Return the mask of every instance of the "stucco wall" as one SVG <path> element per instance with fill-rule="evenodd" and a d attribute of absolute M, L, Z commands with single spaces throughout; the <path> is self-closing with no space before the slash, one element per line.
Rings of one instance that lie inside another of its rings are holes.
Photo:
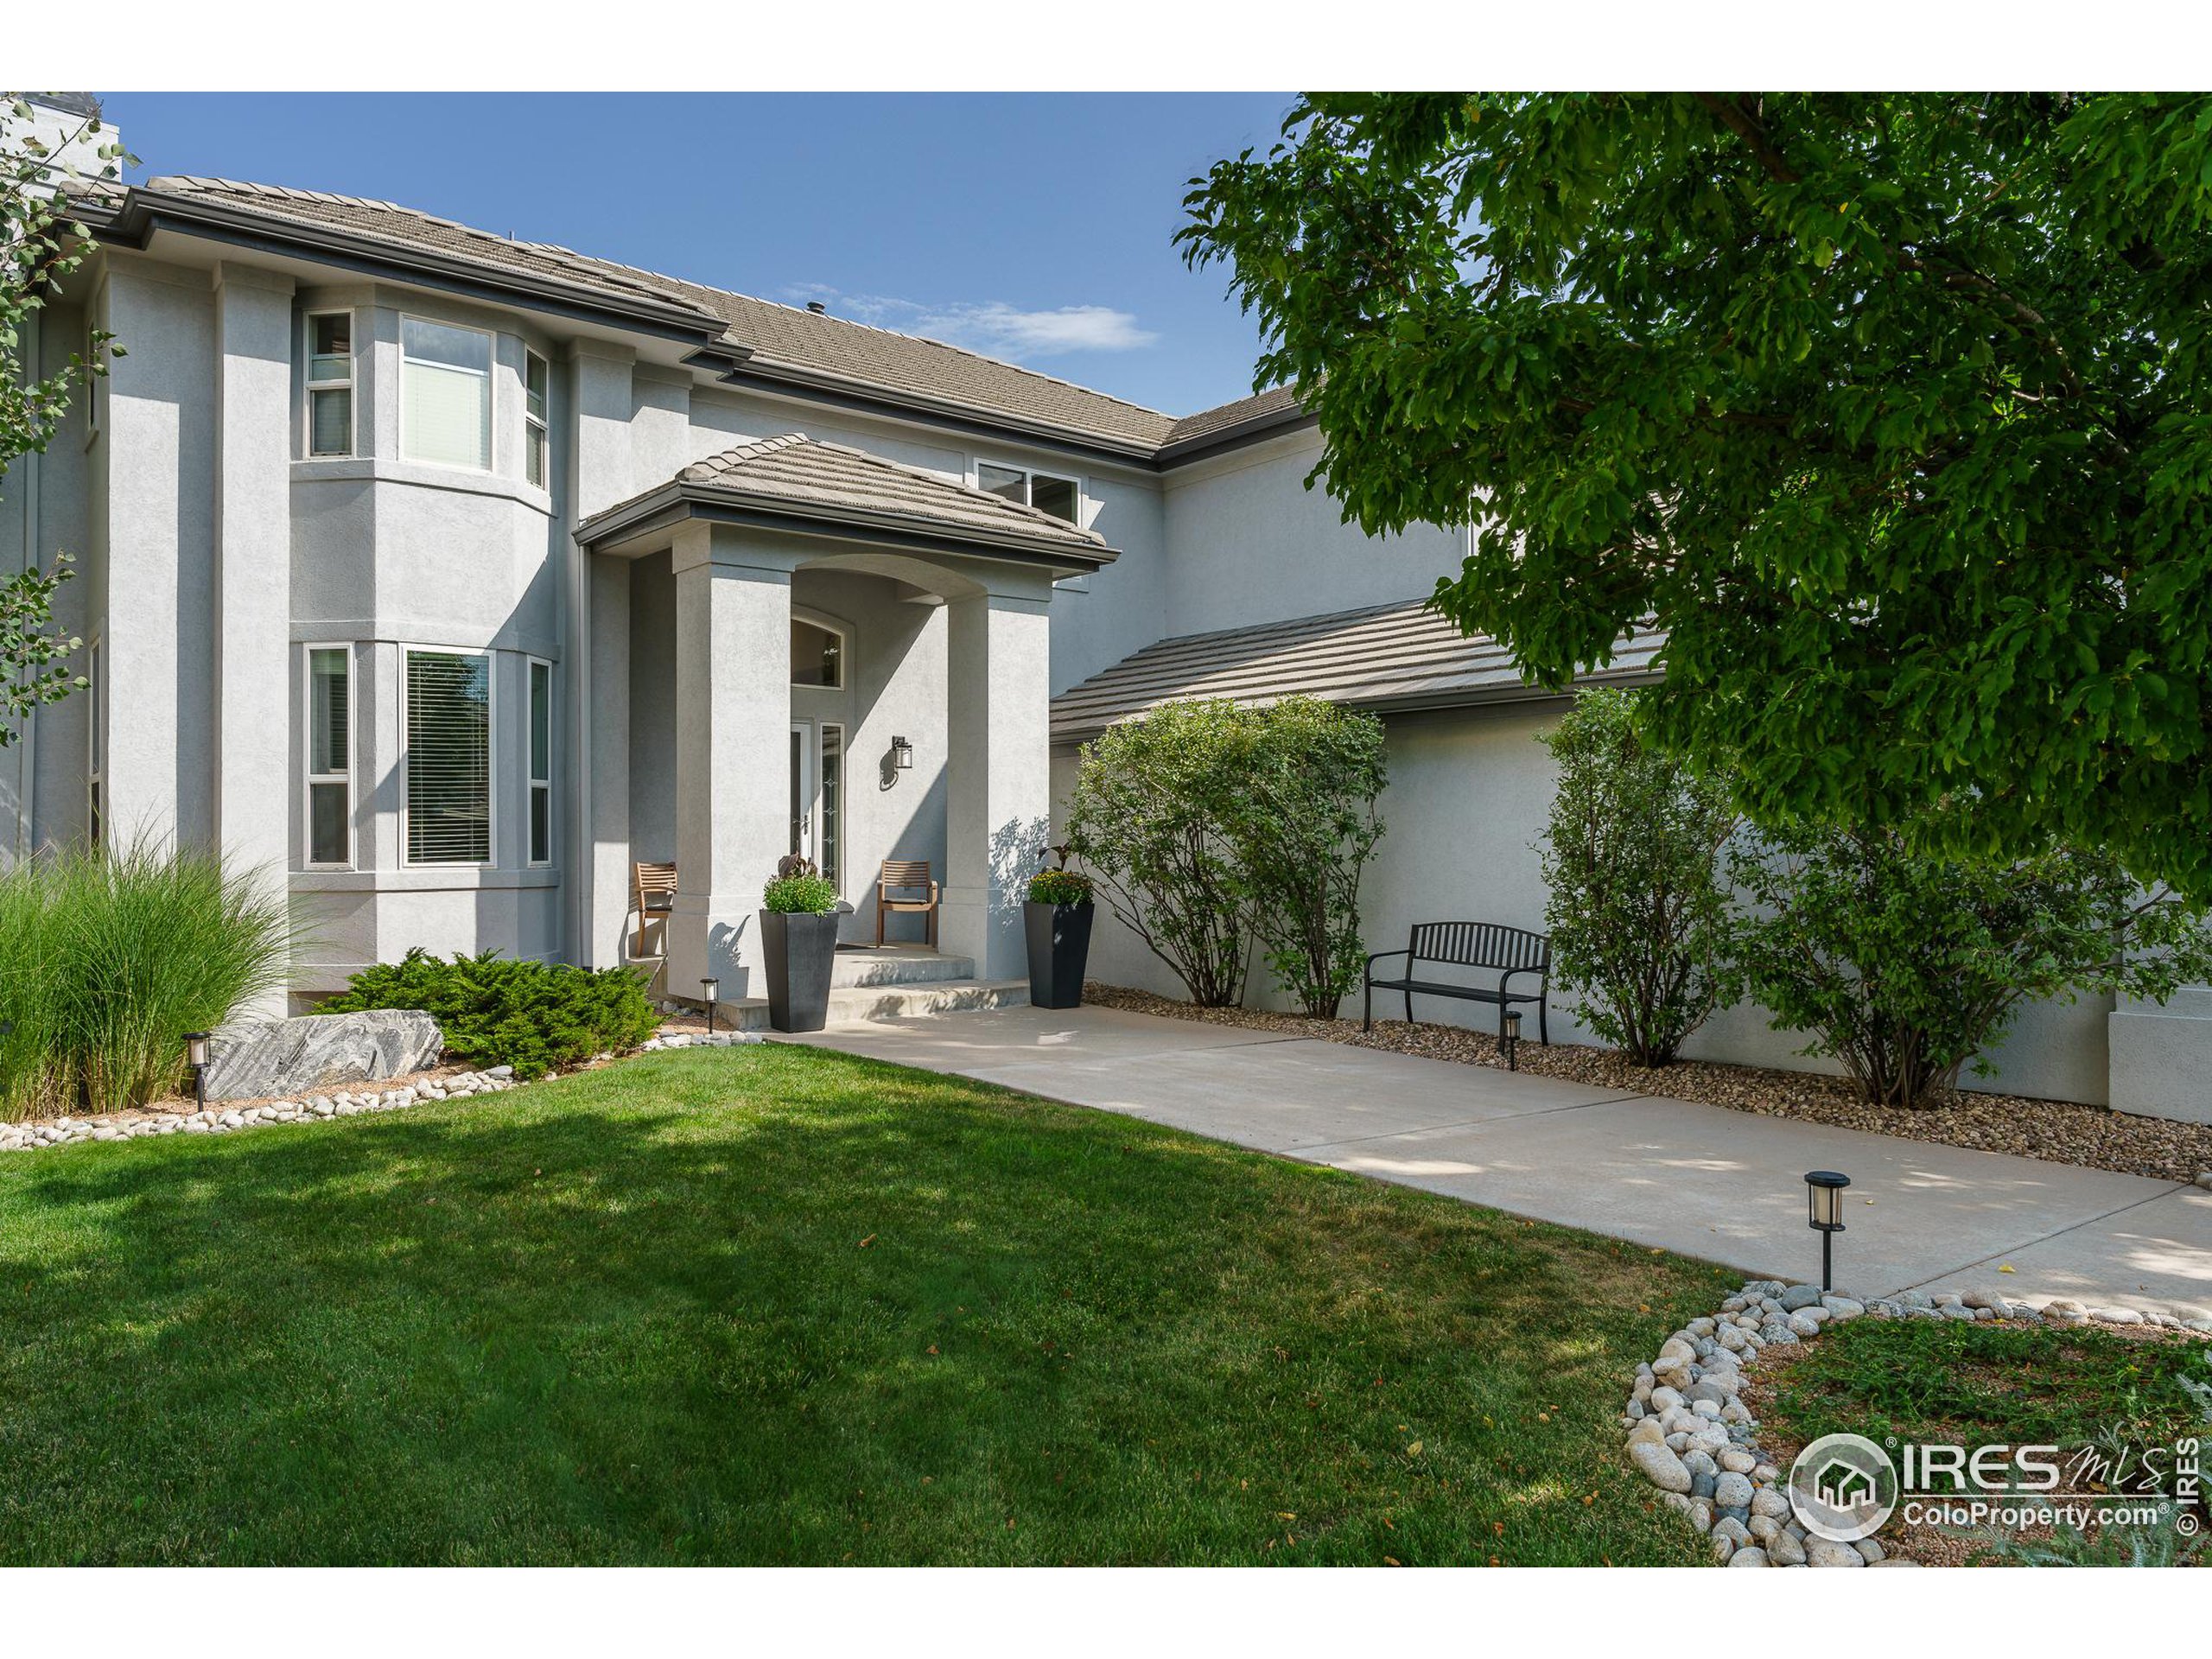
<path fill-rule="evenodd" d="M 1502 713 L 1461 711 L 1396 717 L 1387 722 L 1390 782 L 1378 805 L 1388 829 L 1362 890 L 1364 931 L 1370 951 L 1402 947 L 1413 922 L 1427 920 L 1487 920 L 1542 931 L 1545 899 L 1537 851 L 1557 772 L 1538 735 L 1558 719 L 1555 709 Z M 1991 1054 L 1994 1076 L 1962 1079 L 1968 1088 L 2103 1104 L 2107 1099 L 2106 997 L 2031 1005 Z M 1748 1005 L 1722 1011 L 1695 1035 L 1686 1052 L 1691 1058 L 1833 1072 L 1834 1064 L 1803 1057 L 1802 1034 L 1772 1030 L 1764 1010 Z M 1180 996 L 1181 984 L 1127 928 L 1102 915 L 1094 934 L 1092 976 Z M 1497 1011 L 1481 1005 L 1431 998 L 1415 1001 L 1416 1019 L 1496 1030 Z M 1576 1018 L 1568 999 L 1555 990 L 1549 1012 L 1553 1042 L 1595 1042 Z M 1076 751 L 1064 746 L 1054 753 L 1054 800 L 1064 806 L 1077 769 Z M 1247 991 L 1252 1007 L 1289 1007 L 1259 964 Z M 1402 1018 L 1402 1003 L 1378 994 L 1377 1017 Z M 1342 1012 L 1357 1019 L 1361 1000 L 1355 991 Z"/>

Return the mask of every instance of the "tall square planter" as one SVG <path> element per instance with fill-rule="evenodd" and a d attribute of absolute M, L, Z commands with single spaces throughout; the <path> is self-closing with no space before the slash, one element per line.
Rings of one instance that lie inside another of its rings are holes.
<path fill-rule="evenodd" d="M 1025 924 L 1032 1006 L 1050 1008 L 1071 1008 L 1080 1005 L 1096 905 L 1054 905 L 1031 901 L 1025 903 Z"/>
<path fill-rule="evenodd" d="M 837 914 L 759 912 L 771 1027 L 784 1033 L 818 1032 L 825 1027 L 839 920 Z"/>

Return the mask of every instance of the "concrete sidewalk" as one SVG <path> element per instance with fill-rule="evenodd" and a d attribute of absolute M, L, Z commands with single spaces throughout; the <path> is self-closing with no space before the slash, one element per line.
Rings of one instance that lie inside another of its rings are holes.
<path fill-rule="evenodd" d="M 798 1041 L 1013 1087 L 1044 1097 L 1144 1118 L 1224 1140 L 1721 1262 L 1752 1274 L 1799 1281 L 1818 1273 L 1818 1239 L 1805 1225 L 1804 1172 L 1831 1167 L 1852 1176 L 1847 1230 L 1835 1241 L 1837 1283 L 1869 1294 L 1984 1285 L 2036 1303 L 2058 1296 L 2195 1318 L 2212 1317 L 2212 1193 L 2187 1185 L 1743 1113 L 1694 1103 L 1250 1030 L 1097 1008 L 1020 1009 L 844 1025 Z"/>

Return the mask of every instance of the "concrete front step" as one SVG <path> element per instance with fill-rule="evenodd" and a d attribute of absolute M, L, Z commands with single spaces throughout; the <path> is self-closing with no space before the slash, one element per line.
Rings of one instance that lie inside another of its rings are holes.
<path fill-rule="evenodd" d="M 1027 1006 L 1027 980 L 985 982 L 967 978 L 899 985 L 833 985 L 826 1015 L 832 1026 L 858 1021 L 916 1018 L 934 1014 Z M 718 1014 L 722 1028 L 752 1032 L 770 1032 L 766 999 L 748 998 L 721 1003 Z"/>
<path fill-rule="evenodd" d="M 840 948 L 833 961 L 832 988 L 850 988 L 921 984 L 973 979 L 976 966 L 969 957 L 941 954 L 916 946 L 893 944 L 878 948 Z"/>

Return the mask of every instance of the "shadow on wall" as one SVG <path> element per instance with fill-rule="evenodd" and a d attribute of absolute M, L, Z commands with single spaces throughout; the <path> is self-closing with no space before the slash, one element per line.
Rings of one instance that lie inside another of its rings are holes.
<path fill-rule="evenodd" d="M 740 958 L 746 923 L 735 923 L 715 922 L 709 929 L 707 955 L 708 972 L 721 981 L 721 995 L 725 1000 L 766 995 L 765 982 L 757 986 L 752 982 L 756 976 L 750 967 L 741 964 Z M 666 994 L 683 996 L 690 993 L 671 984 Z"/>
<path fill-rule="evenodd" d="M 1041 817 L 1008 821 L 993 832 L 990 843 L 991 887 L 999 893 L 1026 893 L 1027 880 L 1043 866 L 1039 858 L 1052 839 L 1049 819 Z"/>

